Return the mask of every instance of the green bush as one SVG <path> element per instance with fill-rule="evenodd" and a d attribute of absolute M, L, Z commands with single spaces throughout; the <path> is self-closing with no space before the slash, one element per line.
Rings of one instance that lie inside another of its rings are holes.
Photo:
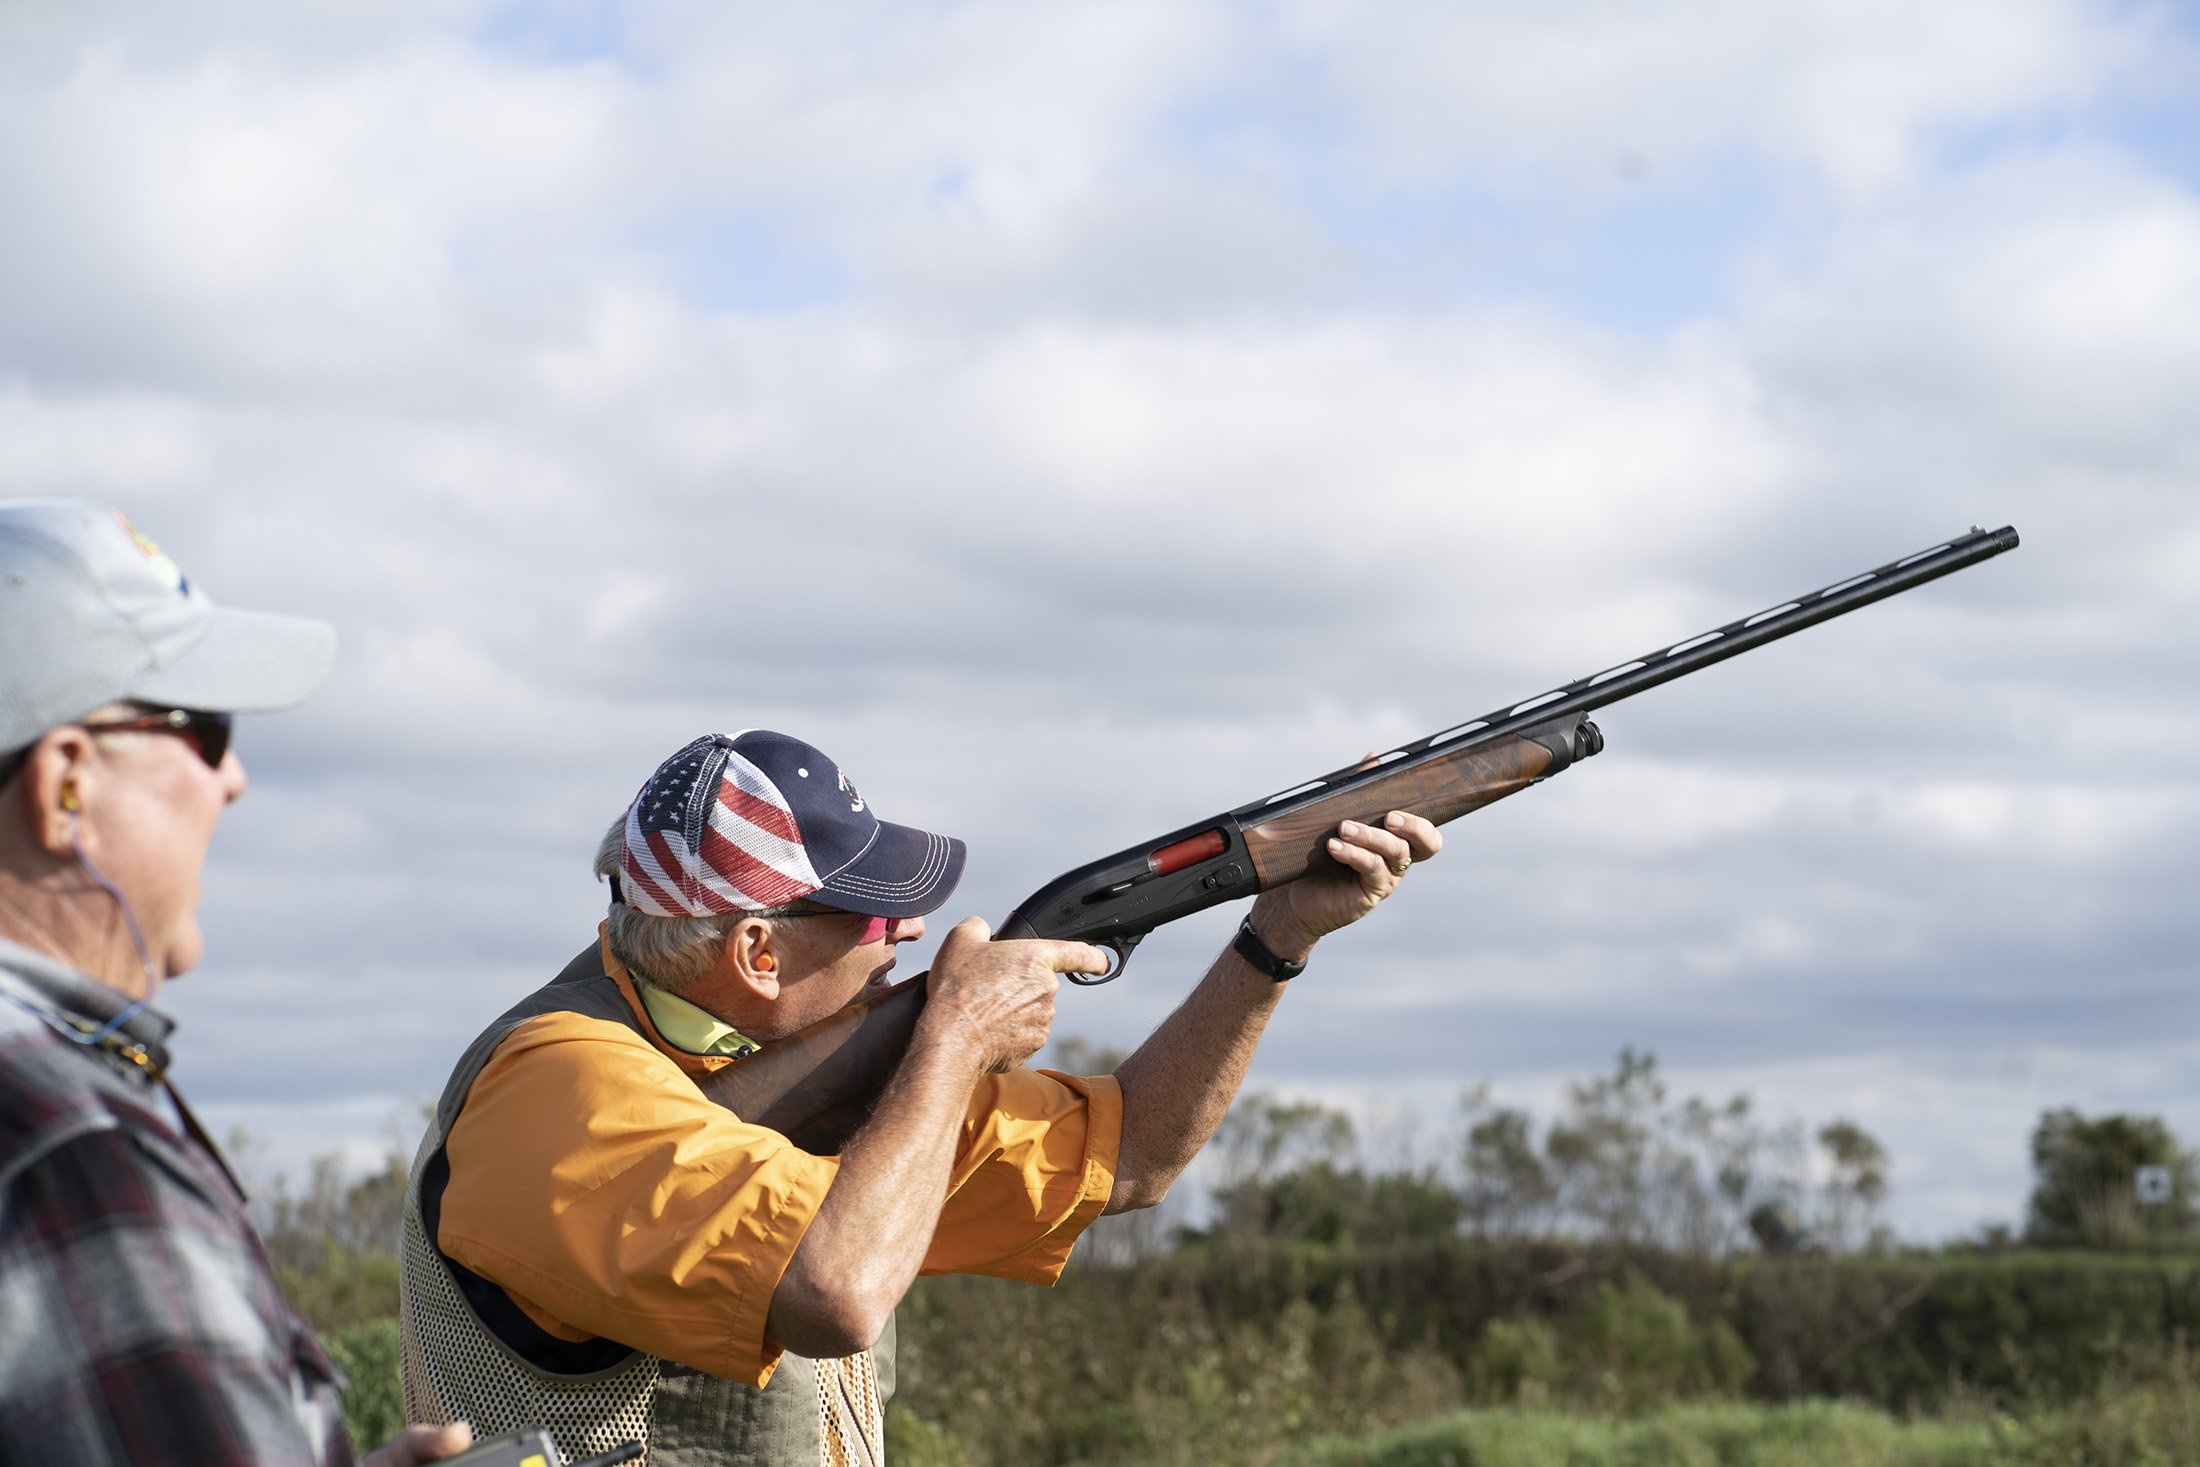
<path fill-rule="evenodd" d="M 341 1248 L 323 1249 L 308 1266 L 277 1264 L 277 1278 L 285 1297 L 319 1331 L 330 1334 L 355 1324 L 394 1317 L 398 1309 L 399 1265 L 394 1254 Z"/>
<path fill-rule="evenodd" d="M 2089 1395 L 2067 1411 L 2038 1419 L 2022 1447 L 2008 1459 L 2022 1467 L 2145 1467 L 2200 1462 L 2200 1369 L 2182 1342 L 2158 1360 L 2128 1369 L 2120 1382 Z"/>
<path fill-rule="evenodd" d="M 1578 1311 L 1555 1322 L 1534 1318 L 1490 1321 L 1469 1359 L 1468 1376 L 1482 1401 L 1532 1406 L 1567 1399 L 1627 1415 L 1679 1399 L 1739 1396 L 1755 1369 L 1748 1350 L 1729 1323 L 1719 1318 L 1697 1326 L 1683 1306 L 1631 1272 L 1621 1280 L 1598 1282 Z"/>
<path fill-rule="evenodd" d="M 399 1328 L 396 1318 L 381 1318 L 352 1325 L 323 1338 L 328 1351 L 350 1379 L 350 1387 L 344 1399 L 345 1414 L 354 1441 L 362 1454 L 387 1440 L 406 1425 L 400 1375 Z"/>
<path fill-rule="evenodd" d="M 2076 1401 L 2133 1366 L 2160 1358 L 2182 1338 L 2200 1335 L 2200 1272 L 2190 1254 L 2096 1254 L 2051 1252 L 1749 1263 L 1735 1266 L 1733 1323 L 1763 1366 L 1759 1389 L 1774 1397 L 1851 1395 L 1898 1409 L 1934 1405 L 1958 1391 L 2016 1400 Z"/>
<path fill-rule="evenodd" d="M 946 1428 L 919 1415 L 896 1402 L 889 1405 L 885 1423 L 886 1459 L 897 1467 L 960 1467 L 969 1460 L 969 1455 L 955 1435 Z"/>
<path fill-rule="evenodd" d="M 1532 1318 L 1521 1320 L 1492 1320 L 1472 1355 L 1469 1374 L 1481 1399 L 1534 1406 L 1545 1402 L 1560 1390 L 1568 1373 L 1556 1331 L 1544 1321 Z"/>
<path fill-rule="evenodd" d="M 1711 1354 L 1683 1306 L 1631 1272 L 1620 1283 L 1602 1282 L 1593 1290 L 1577 1335 L 1586 1384 L 1599 1404 L 1631 1415 L 1676 1399 L 1703 1393 L 1710 1377 L 1706 1362 Z"/>
<path fill-rule="evenodd" d="M 1700 1371 L 1763 1399 L 1856 1398 L 1894 1410 L 1929 1409 L 1954 1395 L 2076 1401 L 2132 1364 L 2158 1357 L 2180 1337 L 2200 1339 L 2200 1257 L 2186 1251 L 2104 1255 L 2057 1251 L 1716 1260 L 1647 1250 L 1548 1242 L 1501 1245 L 1446 1239 L 1386 1248 L 1334 1248 L 1275 1242 L 1212 1243 L 1183 1249 L 1130 1271 L 1074 1269 L 1054 1297 L 1079 1289 L 1132 1309 L 1140 1290 L 1174 1294 L 1222 1327 L 1273 1319 L 1298 1298 L 1323 1311 L 1349 1293 L 1387 1349 L 1429 1351 L 1467 1373 L 1492 1320 L 1541 1319 L 1569 1338 L 1584 1330 L 1600 1288 L 1626 1289 L 1630 1274 L 1682 1308 L 1701 1331 L 1722 1320 L 1727 1331 L 1701 1343 Z"/>

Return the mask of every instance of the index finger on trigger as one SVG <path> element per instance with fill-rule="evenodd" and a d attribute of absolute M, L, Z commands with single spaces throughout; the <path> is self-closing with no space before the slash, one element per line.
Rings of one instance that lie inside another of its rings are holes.
<path fill-rule="evenodd" d="M 1056 973 L 1077 972 L 1095 974 L 1105 973 L 1111 963 L 1108 954 L 1095 945 L 1071 941 L 1058 941 L 1050 944 L 1049 965 Z"/>

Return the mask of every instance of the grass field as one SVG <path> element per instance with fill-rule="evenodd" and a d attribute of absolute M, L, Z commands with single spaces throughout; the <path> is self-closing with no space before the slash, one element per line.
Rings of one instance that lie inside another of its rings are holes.
<path fill-rule="evenodd" d="M 2019 1418 L 1959 1406 L 1935 1417 L 1904 1420 L 1866 1406 L 1835 1402 L 1803 1402 L 1774 1406 L 1727 1402 L 1669 1407 L 1638 1419 L 1622 1420 L 1556 1411 L 1487 1410 L 1463 1412 L 1359 1437 L 1326 1439 L 1271 1459 L 1279 1467 L 1672 1467 L 1974 1467 L 1983 1463 L 2016 1467 L 2157 1467 L 2200 1462 L 2200 1387 L 2184 1381 L 2104 1393 L 2073 1408 Z"/>
<path fill-rule="evenodd" d="M 1617 1467 L 1621 1464 L 1674 1464 L 1680 1467 L 1934 1467 L 2031 1460 L 2017 1443 L 2025 1428 L 1989 1419 L 1899 1421 L 1875 1409 L 1842 1403 L 1809 1402 L 1773 1407 L 1726 1403 L 1671 1407 L 1637 1420 L 1615 1420 L 1558 1412 L 1497 1410 L 1464 1412 L 1356 1439 L 1332 1439 L 1277 1461 L 1296 1467 L 1555 1467 Z"/>
<path fill-rule="evenodd" d="M 2144 1384 L 2105 1390 L 2073 1406 L 2013 1416 L 1980 1404 L 1954 1404 L 1934 1415 L 1904 1418 L 1855 1402 L 1809 1401 L 1772 1405 L 1728 1401 L 1672 1405 L 1639 1416 L 1619 1417 L 1575 1409 L 1475 1409 L 1366 1433 L 1319 1436 L 1297 1445 L 1279 1441 L 1265 1422 L 1223 1412 L 1172 1442 L 1143 1441 L 1132 1453 L 1106 1452 L 1073 1460 L 1071 1467 L 1453 1467 L 1986 1467 L 2165 1467 L 2200 1462 L 2200 1382 L 2181 1370 Z M 991 1458 L 905 1412 L 890 1413 L 889 1456 L 895 1467 L 957 1467 Z"/>

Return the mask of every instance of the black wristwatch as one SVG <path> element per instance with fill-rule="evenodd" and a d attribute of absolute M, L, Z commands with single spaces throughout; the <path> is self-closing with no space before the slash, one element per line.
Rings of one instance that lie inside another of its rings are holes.
<path fill-rule="evenodd" d="M 1300 975 L 1306 969 L 1306 962 L 1285 960 L 1269 948 L 1254 927 L 1249 916 L 1242 921 L 1232 945 L 1234 951 L 1253 967 L 1277 982 L 1287 981 Z"/>

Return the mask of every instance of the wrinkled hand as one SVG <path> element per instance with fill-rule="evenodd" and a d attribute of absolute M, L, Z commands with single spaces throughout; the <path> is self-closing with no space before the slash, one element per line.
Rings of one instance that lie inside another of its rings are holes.
<path fill-rule="evenodd" d="M 1107 955 L 1086 943 L 1037 939 L 991 942 L 989 924 L 973 916 L 954 926 L 943 942 L 929 972 L 925 1011 L 920 1023 L 940 1026 L 935 1032 L 969 1048 L 980 1071 L 999 1073 L 1023 1063 L 1047 1043 L 1061 972 L 1104 973 L 1108 966 Z"/>
<path fill-rule="evenodd" d="M 360 1467 L 417 1467 L 457 1455 L 473 1445 L 473 1432 L 469 1424 L 464 1421 L 443 1426 L 410 1426 L 386 1443 L 361 1459 Z"/>
<path fill-rule="evenodd" d="M 1322 936 L 1359 920 L 1395 891 L 1414 862 L 1434 857 L 1442 849 L 1442 837 L 1433 824 L 1421 816 L 1393 811 L 1378 826 L 1346 821 L 1324 847 L 1337 865 L 1260 896 L 1252 913 L 1254 924 L 1269 947 L 1284 957 L 1300 957 Z"/>

